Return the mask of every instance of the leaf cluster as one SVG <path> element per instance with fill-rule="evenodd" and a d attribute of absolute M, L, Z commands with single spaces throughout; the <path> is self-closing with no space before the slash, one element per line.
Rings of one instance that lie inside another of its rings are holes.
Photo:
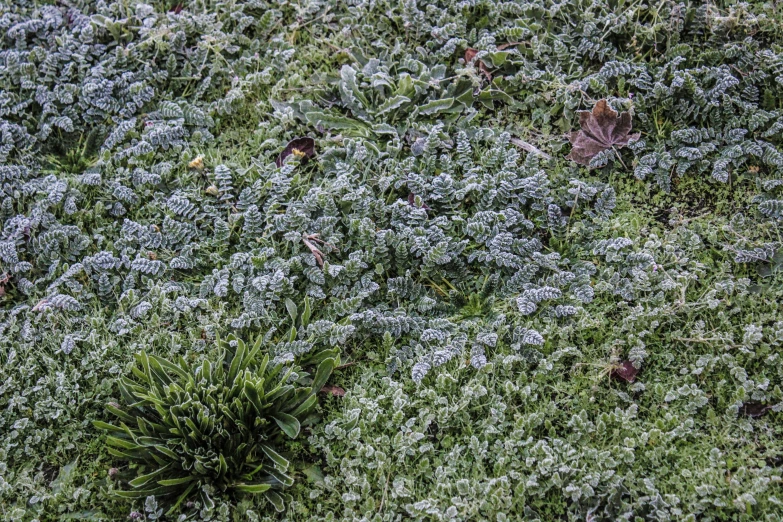
<path fill-rule="evenodd" d="M 136 355 L 137 365 L 133 367 L 134 379 L 124 377 L 118 385 L 126 407 L 109 403 L 106 410 L 120 421 L 119 426 L 95 420 L 95 427 L 112 433 L 106 439 L 110 454 L 135 464 L 139 476 L 129 481 L 130 489 L 117 491 L 117 495 L 129 498 L 158 497 L 170 501 L 168 514 L 175 513 L 189 496 L 199 495 L 204 505 L 213 504 L 209 496 L 212 491 L 240 494 L 261 494 L 279 510 L 283 510 L 283 498 L 277 491 L 294 483 L 289 471 L 290 462 L 279 453 L 282 436 L 295 439 L 317 402 L 317 393 L 325 383 L 340 359 L 335 351 L 321 353 L 312 377 L 296 365 L 270 363 L 269 354 L 262 355 L 262 337 L 251 347 L 233 336 L 218 341 L 219 351 L 215 360 L 206 359 L 194 367 L 181 358 L 175 363 L 143 352 Z"/>

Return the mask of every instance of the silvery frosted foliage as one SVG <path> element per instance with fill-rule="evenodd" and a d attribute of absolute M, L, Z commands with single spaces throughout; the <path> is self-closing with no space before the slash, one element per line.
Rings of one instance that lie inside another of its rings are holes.
<path fill-rule="evenodd" d="M 313 460 L 289 504 L 291 520 L 636 520 L 774 519 L 780 511 L 781 314 L 781 86 L 780 17 L 772 2 L 444 1 L 407 0 L 186 2 L 8 0 L 0 13 L 0 434 L 0 519 L 24 522 L 72 517 L 118 520 L 159 517 L 155 497 L 129 507 L 109 495 L 126 470 L 115 470 L 88 425 L 116 395 L 115 385 L 139 350 L 198 363 L 211 355 L 217 334 L 259 335 L 276 363 L 307 359 L 323 348 L 339 347 L 349 364 L 335 375 L 346 396 L 324 400 L 324 423 L 309 426 L 312 445 L 288 448 Z M 579 125 L 577 113 L 604 97 L 617 111 L 630 111 L 640 140 L 596 156 L 590 169 L 570 164 L 565 133 Z M 216 506 L 195 502 L 193 520 L 260 520 L 268 506 L 213 497 Z M 313 138 L 316 154 L 305 163 L 292 156 L 279 168 L 274 158 L 296 137 Z M 608 377 L 622 360 L 641 368 L 635 383 L 615 382 Z M 477 49 L 476 60 L 465 62 L 465 49 Z"/>
<path fill-rule="evenodd" d="M 323 513 L 338 512 L 350 517 L 377 506 L 377 498 L 388 488 L 388 510 L 418 516 L 481 518 L 485 512 L 499 513 L 499 520 L 512 520 L 521 512 L 531 520 L 603 518 L 610 519 L 692 519 L 764 505 L 769 513 L 779 513 L 779 469 L 764 462 L 728 462 L 728 454 L 738 450 L 749 457 L 760 452 L 756 440 L 773 446 L 778 428 L 751 420 L 743 410 L 744 403 L 758 401 L 782 410 L 781 369 L 768 366 L 778 361 L 782 324 L 768 305 L 759 302 L 750 279 L 732 275 L 727 261 L 719 278 L 714 278 L 697 255 L 711 243 L 711 231 L 697 232 L 700 227 L 685 227 L 665 238 L 650 232 L 641 247 L 663 266 L 631 281 L 631 287 L 643 297 L 632 303 L 605 302 L 547 332 L 547 340 L 528 327 L 516 327 L 509 334 L 511 353 L 489 355 L 483 372 L 464 371 L 465 362 L 440 368 L 437 377 L 415 386 L 381 372 L 361 376 L 343 404 L 342 410 L 314 439 L 335 468 L 310 496 L 318 499 Z M 628 356 L 650 375 L 628 388 L 611 386 L 595 363 L 600 353 L 607 357 Z M 563 383 L 574 377 L 590 381 L 590 391 L 583 395 L 569 393 Z M 721 450 L 719 437 L 707 427 L 714 425 L 731 432 L 738 446 Z M 629 249 L 631 242 L 603 238 L 594 245 L 600 251 Z M 436 358 L 414 365 L 414 377 L 439 364 Z M 663 346 L 669 343 L 686 354 L 681 360 Z M 653 368 L 660 363 L 678 370 L 657 372 Z M 731 468 L 733 479 L 727 484 L 724 472 Z M 611 226 L 622 225 L 622 218 L 612 217 Z M 643 478 L 637 474 L 640 467 L 650 470 Z M 339 490 L 340 504 L 332 500 Z"/>
<path fill-rule="evenodd" d="M 253 6 L 239 6 L 219 17 L 192 12 L 167 12 L 139 2 L 128 10 L 115 3 L 87 2 L 82 5 L 26 7 L 5 12 L 0 19 L 1 43 L 0 66 L 2 150 L 0 156 L 0 190 L 3 200 L 3 223 L 0 250 L 3 266 L 21 292 L 45 302 L 36 311 L 74 308 L 48 306 L 63 300 L 52 293 L 51 281 L 67 287 L 73 300 L 96 293 L 103 298 L 137 286 L 141 277 L 162 277 L 167 269 L 163 261 L 155 259 L 155 248 L 179 249 L 192 242 L 200 231 L 195 225 L 164 215 L 158 222 L 141 224 L 127 217 L 168 180 L 175 162 L 184 148 L 210 139 L 218 104 L 221 114 L 231 113 L 232 101 L 220 102 L 226 85 L 239 92 L 253 81 L 239 82 L 238 77 L 276 58 L 274 49 L 262 58 L 250 35 L 264 35 L 277 11 L 268 10 L 255 25 L 253 15 L 242 13 Z M 82 262 L 101 251 L 100 241 L 92 247 L 91 229 L 101 238 L 121 233 L 111 252 L 101 253 L 115 261 L 86 264 L 82 282 L 77 284 L 72 264 Z M 192 220 L 185 198 L 174 194 L 168 198 L 175 216 Z M 193 266 L 194 260 L 184 251 L 177 266 Z M 220 41 L 208 42 L 201 38 L 205 31 L 220 34 Z M 228 67 L 221 52 L 233 57 Z M 79 225 L 90 220 L 90 229 Z"/>
<path fill-rule="evenodd" d="M 394 127 L 395 112 L 405 108 L 403 99 L 393 96 L 396 79 L 384 63 L 392 58 L 408 64 L 410 48 L 416 48 L 415 59 L 431 70 L 446 57 L 465 47 L 472 47 L 493 76 L 488 86 L 476 64 L 455 68 L 456 78 L 472 81 L 477 101 L 487 108 L 510 107 L 512 125 L 518 111 L 521 127 L 554 134 L 573 130 L 576 110 L 591 109 L 595 99 L 607 98 L 616 110 L 631 110 L 634 130 L 642 132 L 642 139 L 630 144 L 630 153 L 609 150 L 596 156 L 592 167 L 620 168 L 637 178 L 669 192 L 679 180 L 698 177 L 719 185 L 778 179 L 783 162 L 783 116 L 777 102 L 783 95 L 783 55 L 777 45 L 768 46 L 765 38 L 775 39 L 779 31 L 774 13 L 769 4 L 730 3 L 723 11 L 711 4 L 692 4 L 672 1 L 624 6 L 594 0 L 586 4 L 554 2 L 499 3 L 488 5 L 475 19 L 462 13 L 472 2 L 451 3 L 440 8 L 411 1 L 395 7 L 385 2 L 358 2 L 351 8 L 351 21 L 364 29 L 357 38 L 368 47 L 378 48 L 376 61 L 354 52 L 354 62 L 333 75 L 336 89 L 328 94 L 332 114 L 340 106 L 343 120 L 363 121 L 362 132 L 380 133 L 368 130 L 379 120 Z M 779 198 L 763 196 L 746 210 L 764 220 L 779 217 Z M 365 25 L 379 13 L 406 27 L 406 45 L 395 45 L 396 27 L 391 23 Z M 424 144 L 420 137 L 412 135 L 414 152 Z M 356 129 L 346 125 L 340 132 L 352 132 Z"/>

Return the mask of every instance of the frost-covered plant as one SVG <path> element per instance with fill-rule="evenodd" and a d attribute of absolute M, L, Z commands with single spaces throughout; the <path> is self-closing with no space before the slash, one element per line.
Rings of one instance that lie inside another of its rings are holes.
<path fill-rule="evenodd" d="M 119 385 L 125 406 L 109 403 L 106 409 L 119 420 L 119 426 L 94 420 L 95 427 L 111 432 L 106 439 L 110 454 L 133 463 L 139 475 L 128 483 L 131 489 L 116 491 L 117 495 L 129 498 L 143 498 L 152 495 L 170 502 L 168 514 L 175 513 L 189 496 L 200 496 L 203 505 L 211 505 L 210 493 L 261 494 L 279 510 L 283 510 L 283 498 L 278 491 L 294 483 L 289 473 L 290 462 L 279 453 L 283 436 L 293 439 L 299 435 L 302 423 L 311 412 L 317 401 L 316 393 L 321 389 L 339 360 L 336 352 L 323 352 L 312 377 L 296 365 L 270 362 L 269 354 L 262 355 L 262 337 L 251 347 L 230 335 L 226 340 L 218 341 L 219 354 L 213 361 L 206 359 L 200 364 L 189 364 L 182 358 L 176 363 L 142 352 L 136 356 L 137 366 L 132 369 L 135 379 L 123 378 Z"/>
<path fill-rule="evenodd" d="M 215 360 L 214 339 L 228 330 L 241 337 L 263 330 L 271 364 L 306 366 L 327 346 L 355 362 L 338 376 L 346 397 L 327 401 L 327 427 L 312 430 L 321 442 L 307 472 L 317 491 L 297 479 L 289 518 L 323 520 L 344 517 L 472 519 L 705 518 L 776 516 L 776 423 L 780 400 L 780 208 L 780 16 L 772 2 L 609 2 L 605 0 L 503 2 L 276 0 L 177 2 L 98 1 L 38 2 L 19 0 L 0 14 L 0 432 L 0 518 L 27 521 L 76 514 L 120 520 L 129 512 L 159 517 L 154 499 L 129 506 L 105 496 L 108 455 L 84 420 L 98 417 L 136 351 L 151 350 L 165 360 Z M 578 128 L 578 113 L 602 100 L 632 117 L 639 140 L 594 156 L 591 171 L 567 159 L 567 132 Z M 210 508 L 194 498 L 195 518 L 256 520 L 262 496 L 245 495 Z M 316 153 L 308 162 L 280 161 L 293 137 L 311 137 Z M 623 361 L 640 367 L 634 384 L 602 379 Z M 298 439 L 285 446 L 299 454 Z"/>
<path fill-rule="evenodd" d="M 442 64 L 430 66 L 410 56 L 405 56 L 391 63 L 387 60 L 354 54 L 355 63 L 343 65 L 339 72 L 334 91 L 320 94 L 323 98 L 336 97 L 338 104 L 347 114 L 330 109 L 324 110 L 308 100 L 292 104 L 278 103 L 273 104 L 279 112 L 291 107 L 299 117 L 317 128 L 335 131 L 349 136 L 378 137 L 384 139 L 399 139 L 406 136 L 409 129 L 437 121 L 452 122 L 466 115 L 475 116 L 475 110 L 471 108 L 474 96 L 472 84 L 466 80 L 454 82 L 447 79 L 447 67 Z"/>

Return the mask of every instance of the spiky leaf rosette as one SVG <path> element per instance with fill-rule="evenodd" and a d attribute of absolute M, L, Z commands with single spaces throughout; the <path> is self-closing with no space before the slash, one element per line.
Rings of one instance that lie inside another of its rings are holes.
<path fill-rule="evenodd" d="M 339 360 L 337 351 L 325 351 L 314 360 L 318 367 L 312 377 L 295 364 L 271 364 L 268 355 L 261 356 L 261 339 L 251 349 L 231 335 L 227 340 L 218 341 L 219 355 L 214 363 L 207 360 L 194 368 L 180 357 L 178 364 L 144 353 L 135 355 L 138 365 L 132 369 L 135 379 L 123 378 L 119 388 L 128 408 L 110 404 L 106 408 L 120 420 L 119 426 L 96 421 L 95 426 L 111 433 L 106 440 L 110 454 L 139 464 L 138 476 L 129 482 L 132 489 L 117 492 L 125 498 L 141 498 L 151 495 L 171 501 L 169 513 L 173 513 L 189 497 L 199 494 L 207 505 L 211 503 L 207 493 L 211 490 L 230 493 L 263 494 L 280 511 L 284 501 L 276 490 L 293 485 L 293 479 L 286 474 L 290 463 L 278 452 L 283 439 L 298 437 L 301 422 L 317 402 L 316 394 L 323 386 Z"/>

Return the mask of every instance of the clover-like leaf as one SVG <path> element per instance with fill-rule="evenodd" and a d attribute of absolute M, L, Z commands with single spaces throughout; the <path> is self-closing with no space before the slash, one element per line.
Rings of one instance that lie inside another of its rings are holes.
<path fill-rule="evenodd" d="M 569 139 L 572 145 L 572 152 L 566 157 L 582 165 L 589 165 L 591 159 L 601 152 L 615 147 L 620 148 L 628 144 L 630 140 L 640 138 L 640 133 L 630 134 L 632 127 L 632 117 L 628 111 L 620 113 L 611 108 L 605 99 L 601 99 L 595 106 L 592 111 L 579 111 L 580 124 L 581 130 L 571 132 Z"/>
<path fill-rule="evenodd" d="M 301 138 L 296 138 L 290 141 L 285 148 L 279 155 L 275 162 L 278 167 L 282 166 L 286 158 L 292 154 L 304 162 L 315 155 L 315 143 L 312 137 L 303 137 Z"/>

